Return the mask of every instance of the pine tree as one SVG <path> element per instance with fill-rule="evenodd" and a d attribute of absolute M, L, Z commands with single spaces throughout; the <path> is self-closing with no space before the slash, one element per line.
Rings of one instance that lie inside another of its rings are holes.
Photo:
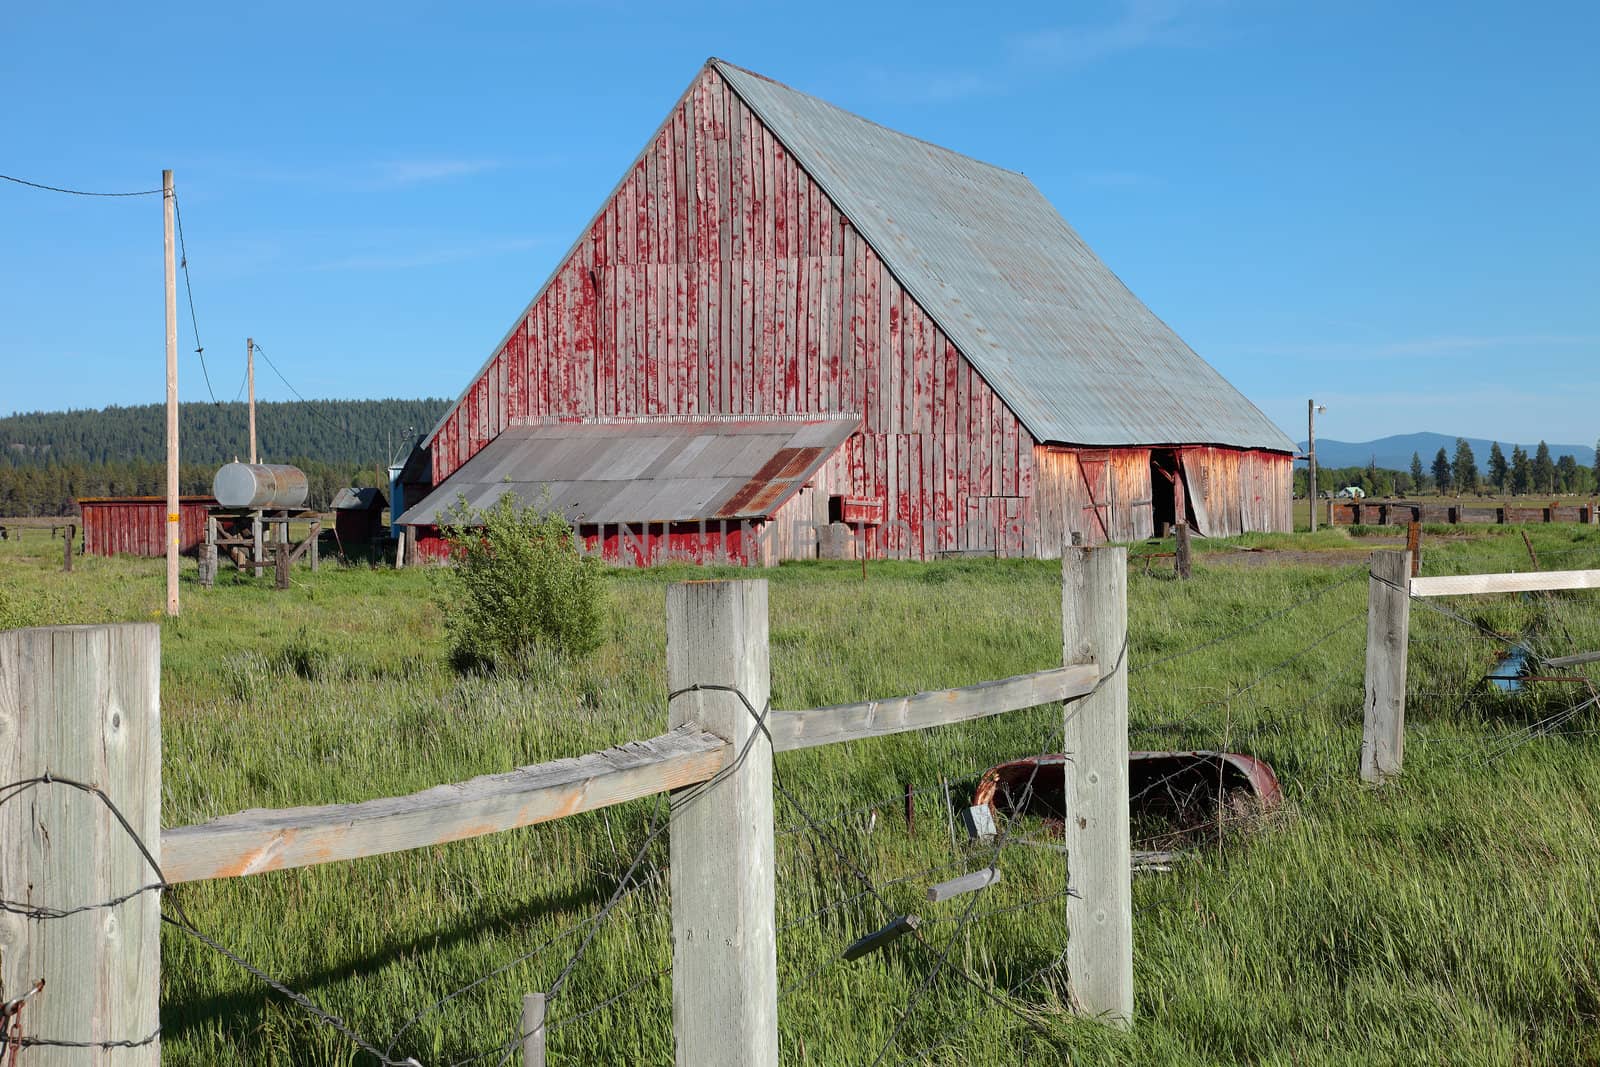
<path fill-rule="evenodd" d="M 1440 494 L 1444 494 L 1452 487 L 1452 472 L 1451 463 L 1445 449 L 1440 447 L 1432 464 L 1432 473 L 1435 484 Z"/>
<path fill-rule="evenodd" d="M 1535 492 L 1549 493 L 1554 491 L 1555 468 L 1548 445 L 1541 439 L 1533 461 L 1533 484 Z"/>
<path fill-rule="evenodd" d="M 1426 480 L 1422 461 L 1418 452 L 1414 451 L 1410 467 L 1410 472 L 1415 491 L 1420 492 L 1426 488 Z M 1600 471 L 1600 458 L 1597 458 L 1597 471 Z"/>
<path fill-rule="evenodd" d="M 1574 455 L 1564 454 L 1558 460 L 1555 467 L 1556 475 L 1556 490 L 1564 494 L 1575 492 L 1576 488 L 1578 465 Z"/>
<path fill-rule="evenodd" d="M 1520 495 L 1528 493 L 1532 486 L 1532 468 L 1526 451 L 1519 446 L 1513 446 L 1511 465 L 1511 486 L 1513 495 Z"/>
<path fill-rule="evenodd" d="M 1491 483 L 1499 493 L 1505 493 L 1509 471 L 1509 467 L 1505 456 L 1498 442 L 1493 442 L 1488 461 L 1488 475 Z"/>
<path fill-rule="evenodd" d="M 1479 484 L 1479 475 L 1474 455 L 1468 440 L 1457 437 L 1455 454 L 1452 466 L 1452 474 L 1458 493 L 1477 493 Z"/>

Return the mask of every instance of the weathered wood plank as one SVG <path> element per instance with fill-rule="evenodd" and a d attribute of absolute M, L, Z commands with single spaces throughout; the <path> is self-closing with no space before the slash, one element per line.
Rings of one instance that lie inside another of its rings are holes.
<path fill-rule="evenodd" d="M 741 756 L 737 767 L 711 787 L 674 795 L 669 833 L 671 922 L 673 933 L 673 1029 L 679 1067 L 776 1067 L 778 1060 L 777 981 L 772 746 L 761 736 L 756 714 L 767 707 L 769 696 L 768 588 L 765 581 L 685 582 L 668 587 L 668 673 L 670 725 L 695 723 L 722 736 Z M 738 693 L 692 688 L 696 686 L 729 686 Z"/>
<path fill-rule="evenodd" d="M 66 784 L 42 784 L 0 806 L 0 899 L 63 911 L 135 894 L 117 907 L 52 917 L 0 912 L 0 980 L 9 1000 L 44 978 L 45 990 L 28 1001 L 19 1019 L 22 1036 L 76 1042 L 143 1042 L 159 1032 L 159 900 L 155 891 L 136 892 L 157 882 L 157 874 L 100 799 Z M 0 785 L 49 774 L 99 787 L 154 853 L 159 831 L 160 773 L 159 673 L 161 632 L 155 624 L 56 627 L 0 632 Z M 136 1047 L 116 1050 L 43 1046 L 26 1050 L 20 1061 L 39 1067 L 71 1067 L 108 1062 L 135 1067 L 157 1067 L 161 1058 L 158 1038 Z"/>
<path fill-rule="evenodd" d="M 665 735 L 592 753 L 428 789 L 414 794 L 355 803 L 243 812 L 196 825 L 166 830 L 161 835 L 163 869 L 170 882 L 239 876 L 368 856 L 445 843 L 531 825 L 648 796 L 706 780 L 733 759 L 732 747 L 716 735 L 685 725 Z"/>
<path fill-rule="evenodd" d="M 1092 690 L 1099 676 L 1095 663 L 1084 663 L 962 687 L 880 700 L 797 711 L 773 711 L 768 722 L 775 751 L 788 751 L 957 723 L 1084 696 Z"/>
<path fill-rule="evenodd" d="M 1600 589 L 1600 570 L 1575 570 L 1522 573 L 1508 573 L 1421 577 L 1410 579 L 1410 595 L 1420 597 L 1588 589 Z"/>
<path fill-rule="evenodd" d="M 1066 789 L 1067 808 L 1063 843 L 1068 851 L 1072 894 L 1065 903 L 1068 922 L 1068 971 L 1078 1010 L 1116 1026 L 1129 1026 L 1134 1012 L 1127 723 L 1127 675 L 1126 548 L 1063 549 L 1063 659 L 1069 663 L 1095 662 L 1107 678 L 1094 694 L 1066 709 L 1064 749 L 1071 759 Z"/>
<path fill-rule="evenodd" d="M 1410 600 L 1405 591 L 1410 569 L 1410 557 L 1408 552 L 1377 552 L 1372 556 L 1366 653 L 1363 741 L 1360 758 L 1360 776 L 1368 782 L 1378 782 L 1402 770 L 1403 756 Z"/>
<path fill-rule="evenodd" d="M 928 902 L 938 903 L 997 884 L 1002 880 L 1002 871 L 996 867 L 988 867 L 928 887 L 926 893 Z"/>
<path fill-rule="evenodd" d="M 1555 668 L 1564 668 L 1586 664 L 1600 662 L 1600 651 L 1593 651 L 1567 656 L 1546 659 L 1542 662 L 1547 666 Z"/>
<path fill-rule="evenodd" d="M 915 931 L 920 926 L 921 918 L 913 913 L 897 917 L 880 929 L 859 939 L 846 948 L 842 955 L 846 961 L 853 961 L 881 948 L 902 936 Z"/>

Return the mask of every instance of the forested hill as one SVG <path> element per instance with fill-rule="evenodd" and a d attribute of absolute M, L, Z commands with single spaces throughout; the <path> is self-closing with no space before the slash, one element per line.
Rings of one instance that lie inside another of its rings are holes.
<path fill-rule="evenodd" d="M 258 452 L 262 462 L 312 460 L 331 465 L 369 468 L 387 463 L 393 450 L 399 448 L 408 429 L 414 434 L 429 431 L 450 403 L 445 399 L 408 399 L 263 402 L 257 405 Z M 128 407 L 16 414 L 0 419 L 0 467 L 37 467 L 165 462 L 165 408 L 160 404 Z M 236 458 L 248 458 L 248 417 L 246 404 L 240 403 L 184 403 L 180 405 L 180 440 L 183 463 L 213 467 Z"/>
<path fill-rule="evenodd" d="M 78 497 L 155 495 L 165 490 L 165 411 L 161 404 L 91 410 L 18 414 L 0 419 L 0 516 L 71 515 Z M 385 486 L 388 459 L 402 448 L 408 436 L 428 432 L 448 405 L 444 399 L 259 403 L 256 411 L 260 461 L 294 463 L 307 473 L 311 507 L 326 507 L 341 486 Z M 248 458 L 248 416 L 245 403 L 185 403 L 180 407 L 181 493 L 209 493 L 216 467 L 235 458 Z"/>

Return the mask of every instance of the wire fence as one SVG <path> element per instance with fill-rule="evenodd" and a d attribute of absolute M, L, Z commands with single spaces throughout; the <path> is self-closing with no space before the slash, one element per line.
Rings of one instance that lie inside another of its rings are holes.
<path fill-rule="evenodd" d="M 931 772 L 868 801 L 838 803 L 825 782 L 774 768 L 777 818 L 779 1011 L 809 1021 L 847 1001 L 874 1040 L 842 1058 L 871 1065 L 961 1058 L 1001 1028 L 1058 1041 L 1073 1007 L 1065 953 L 1065 904 L 1074 894 L 1058 822 L 1032 801 L 1062 785 L 1040 775 L 1062 752 L 1063 711 L 1053 705 L 953 729 Z M 192 922 L 149 849 L 106 796 L 90 784 L 45 776 L 0 786 L 0 806 L 41 788 L 75 788 L 104 803 L 147 860 L 150 878 L 107 900 L 73 905 L 0 900 L 0 909 L 33 921 L 53 921 L 162 894 L 163 921 L 380 1065 L 510 1063 L 527 1039 L 504 992 L 516 985 L 545 992 L 553 1062 L 576 1062 L 602 1048 L 670 1062 L 672 944 L 665 838 L 674 822 L 743 765 L 770 712 L 737 694 L 758 728 L 723 771 L 697 786 L 616 812 L 623 844 L 612 841 L 615 869 L 590 872 L 600 891 L 592 912 L 507 951 L 493 967 L 437 982 L 397 1019 L 349 1021 Z M 1224 850 L 1231 837 L 1257 834 L 1328 789 L 1353 790 L 1361 737 L 1366 568 L 1338 574 L 1285 607 L 1214 626 L 1176 650 L 1157 639 L 1121 652 L 1129 661 L 1131 748 L 1259 755 L 1276 769 L 1286 802 L 1277 814 L 1218 775 L 1195 794 L 1192 767 L 1149 778 L 1133 792 L 1133 847 L 1147 853 L 1140 870 L 1179 873 Z M 1600 648 L 1600 626 L 1591 607 L 1570 596 L 1485 596 L 1467 604 L 1412 598 L 1409 740 L 1431 765 L 1493 763 L 1544 737 L 1600 737 L 1593 723 L 1600 699 L 1591 675 L 1569 668 L 1559 682 L 1534 682 L 1552 657 Z M 161 1032 L 90 1043 L 25 1029 L 28 1001 L 48 991 L 25 991 L 0 1006 L 0 1052 L 49 1045 L 111 1049 L 153 1043 Z M 1032 756 L 1032 770 L 994 810 L 993 832 L 979 832 L 964 817 L 990 769 Z M 502 1034 L 476 1045 L 440 1039 L 434 1021 L 453 1012 L 504 1017 Z M 986 887 L 930 903 L 928 889 L 958 876 L 988 872 Z M 1136 893 L 1136 914 L 1175 906 L 1175 896 Z M 789 1021 L 784 1032 L 802 1050 L 811 1033 Z M 1515 649 L 1527 666 L 1500 674 Z"/>

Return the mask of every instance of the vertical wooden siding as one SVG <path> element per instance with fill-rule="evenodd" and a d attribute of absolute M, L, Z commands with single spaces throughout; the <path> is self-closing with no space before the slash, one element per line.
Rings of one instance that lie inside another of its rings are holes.
<path fill-rule="evenodd" d="M 517 418 L 657 415 L 860 413 L 865 425 L 817 476 L 816 487 L 793 498 L 766 532 L 778 559 L 815 553 L 804 524 L 825 511 L 828 493 L 883 500 L 887 520 L 868 530 L 870 555 L 923 559 L 943 551 L 992 549 L 1004 555 L 1033 554 L 1034 441 L 826 196 L 715 72 L 707 69 L 679 103 L 580 241 L 443 424 L 432 445 L 435 486 Z"/>
<path fill-rule="evenodd" d="M 85 553 L 104 556 L 123 554 L 152 557 L 165 555 L 166 503 L 164 498 L 130 498 L 117 501 L 86 501 L 80 504 Z M 180 505 L 180 552 L 189 553 L 204 539 L 209 500 L 181 500 Z"/>
<path fill-rule="evenodd" d="M 1039 556 L 1055 557 L 1076 532 L 1085 544 L 1146 538 L 1155 535 L 1149 448 L 1096 450 L 1041 446 L 1035 449 L 1038 491 L 1036 503 Z M 1206 536 L 1229 536 L 1244 532 L 1292 530 L 1292 460 L 1285 454 L 1183 445 L 1185 494 L 1201 498 L 1208 522 L 1203 531 Z"/>

